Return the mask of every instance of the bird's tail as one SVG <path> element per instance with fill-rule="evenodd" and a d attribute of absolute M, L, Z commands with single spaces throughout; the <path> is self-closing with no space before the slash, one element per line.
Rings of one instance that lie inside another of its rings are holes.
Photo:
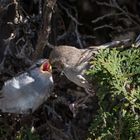
<path fill-rule="evenodd" d="M 126 39 L 124 40 L 110 42 L 99 46 L 90 46 L 89 49 L 92 49 L 96 51 L 101 49 L 112 48 L 116 48 L 114 47 L 118 48 L 117 47 L 121 48 L 119 47 L 126 48 L 131 46 L 131 40 L 130 39 Z"/>

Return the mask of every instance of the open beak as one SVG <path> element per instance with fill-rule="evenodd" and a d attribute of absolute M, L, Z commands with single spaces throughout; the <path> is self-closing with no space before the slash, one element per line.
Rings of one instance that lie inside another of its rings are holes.
<path fill-rule="evenodd" d="M 52 67 L 48 60 L 46 61 L 42 64 L 40 68 L 41 72 L 46 73 L 47 72 L 52 73 Z"/>

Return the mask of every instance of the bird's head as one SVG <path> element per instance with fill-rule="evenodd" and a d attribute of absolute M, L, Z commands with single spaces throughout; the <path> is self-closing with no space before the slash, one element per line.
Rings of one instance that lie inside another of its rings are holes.
<path fill-rule="evenodd" d="M 53 69 L 54 69 L 61 72 L 62 71 L 65 69 L 65 64 L 62 59 L 54 59 L 52 60 L 51 58 L 50 62 L 53 67 Z"/>

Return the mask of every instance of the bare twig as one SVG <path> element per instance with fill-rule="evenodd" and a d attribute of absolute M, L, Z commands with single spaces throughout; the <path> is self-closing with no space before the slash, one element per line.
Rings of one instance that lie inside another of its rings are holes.
<path fill-rule="evenodd" d="M 119 16 L 124 15 L 122 13 L 118 13 L 112 12 L 113 13 L 108 13 L 104 15 L 93 20 L 92 19 L 92 23 L 96 23 L 102 21 L 100 20 L 105 20 L 103 19 L 114 16 Z"/>
<path fill-rule="evenodd" d="M 4 52 L 4 56 L 1 63 L 0 64 L 0 72 L 1 74 L 4 69 L 4 64 L 6 59 L 6 55 L 7 57 L 8 53 L 11 53 L 10 46 L 11 39 L 12 41 L 15 37 L 15 36 L 12 32 L 11 35 L 8 39 L 5 40 L 6 47 Z"/>
<path fill-rule="evenodd" d="M 69 8 L 64 7 L 60 2 L 59 5 L 64 11 L 65 9 L 65 11 L 68 16 L 69 17 L 73 20 L 71 21 L 75 21 L 73 22 L 76 23 L 78 25 L 82 25 L 82 23 L 81 23 L 72 15 L 68 9 Z M 73 7 L 73 9 L 74 9 L 74 8 Z M 76 9 L 75 8 L 75 10 L 76 10 Z M 77 15 L 76 16 L 77 18 Z"/>
<path fill-rule="evenodd" d="M 75 14 L 75 18 L 68 9 L 69 8 L 64 7 L 63 5 L 59 3 L 60 7 L 64 10 L 65 10 L 66 14 L 67 12 L 68 17 L 70 17 L 73 22 L 75 27 L 75 31 L 74 31 L 76 35 L 78 44 L 79 44 L 80 48 L 83 48 L 83 45 L 81 41 L 81 36 L 78 30 L 78 26 L 83 24 L 79 22 L 76 18 L 78 18 L 78 13 L 76 9 L 77 8 L 72 7 L 73 10 L 74 8 Z M 65 33 L 64 34 L 65 36 Z"/>
<path fill-rule="evenodd" d="M 95 28 L 94 27 L 94 31 L 101 29 L 106 28 L 114 29 L 115 28 L 111 25 L 104 24 L 104 25 L 99 26 Z"/>
<path fill-rule="evenodd" d="M 14 0 L 15 8 L 16 16 L 15 14 L 15 19 L 14 20 L 16 24 L 20 23 L 22 21 L 22 17 L 20 13 L 19 12 L 19 4 L 17 0 Z"/>
<path fill-rule="evenodd" d="M 113 8 L 119 11 L 133 23 L 139 27 L 140 29 L 139 25 L 140 24 L 136 22 L 137 18 L 137 17 L 133 15 L 129 12 L 125 10 L 120 7 L 116 0 L 111 0 L 111 2 L 109 3 L 105 2 L 101 2 L 97 1 L 98 6 L 99 5 L 106 6 L 112 8 Z M 134 20 L 134 18 L 135 18 L 135 19 Z"/>

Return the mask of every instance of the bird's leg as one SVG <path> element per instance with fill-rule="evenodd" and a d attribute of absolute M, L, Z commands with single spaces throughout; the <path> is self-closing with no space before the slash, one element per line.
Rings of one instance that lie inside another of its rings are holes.
<path fill-rule="evenodd" d="M 84 104 L 87 102 L 89 98 L 94 96 L 95 94 L 96 93 L 92 90 L 86 89 L 85 90 L 87 94 L 86 96 L 82 97 L 76 101 L 70 104 L 69 107 L 72 112 L 74 117 L 76 116 L 78 109 L 79 108 L 81 107 L 83 109 L 88 107 Z"/>
<path fill-rule="evenodd" d="M 95 94 L 96 93 L 92 90 L 86 89 L 85 90 L 87 94 L 87 95 L 78 100 L 76 103 L 78 107 L 83 107 L 84 106 L 85 108 L 85 104 L 89 98 L 94 96 Z"/>

